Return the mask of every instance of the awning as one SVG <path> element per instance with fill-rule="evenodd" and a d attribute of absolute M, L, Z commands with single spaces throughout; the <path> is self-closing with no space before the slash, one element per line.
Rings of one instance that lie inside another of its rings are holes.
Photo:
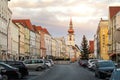
<path fill-rule="evenodd" d="M 109 54 L 110 57 L 116 54 L 114 53 Z"/>

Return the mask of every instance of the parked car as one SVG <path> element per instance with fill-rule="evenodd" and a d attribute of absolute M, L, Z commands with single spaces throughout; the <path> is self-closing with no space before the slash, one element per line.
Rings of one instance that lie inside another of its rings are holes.
<path fill-rule="evenodd" d="M 1 73 L 0 76 L 0 80 L 3 80 L 2 77 Z"/>
<path fill-rule="evenodd" d="M 1 79 L 0 80 L 8 80 L 8 79 L 7 75 L 1 75 Z"/>
<path fill-rule="evenodd" d="M 52 66 L 52 63 L 50 61 L 46 60 L 45 63 L 46 64 L 48 68 Z"/>
<path fill-rule="evenodd" d="M 80 66 L 87 67 L 88 61 L 86 60 L 79 60 L 79 62 L 78 62 Z"/>
<path fill-rule="evenodd" d="M 41 59 L 28 59 L 30 60 L 25 60 L 24 62 L 27 68 L 33 70 L 40 71 L 46 68 L 45 60 Z"/>
<path fill-rule="evenodd" d="M 18 68 L 13 67 L 3 62 L 0 62 L 0 73 L 4 79 L 5 80 L 16 79 L 20 79 L 21 77 L 21 75 Z"/>
<path fill-rule="evenodd" d="M 48 60 L 52 65 L 53 67 L 54 63 L 52 59 L 48 59 Z"/>
<path fill-rule="evenodd" d="M 104 79 L 111 76 L 112 73 L 115 68 L 115 65 L 113 61 L 109 60 L 100 60 L 97 62 L 96 63 L 95 76 L 96 77 L 101 78 L 99 79 Z"/>
<path fill-rule="evenodd" d="M 109 80 L 120 80 L 120 68 L 118 69 L 114 69 L 114 70 Z"/>
<path fill-rule="evenodd" d="M 20 73 L 21 73 L 21 76 L 24 77 L 28 75 L 29 75 L 28 69 L 27 68 L 24 63 L 25 62 L 19 61 L 2 61 L 5 63 L 11 66 L 18 68 Z"/>
<path fill-rule="evenodd" d="M 88 69 L 93 70 L 95 70 L 95 65 L 96 67 L 95 63 L 100 59 L 89 59 L 88 62 L 88 66 L 87 64 Z"/>

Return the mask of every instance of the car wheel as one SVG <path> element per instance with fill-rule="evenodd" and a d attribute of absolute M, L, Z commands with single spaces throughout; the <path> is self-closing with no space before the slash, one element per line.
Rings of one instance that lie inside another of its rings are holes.
<path fill-rule="evenodd" d="M 98 77 L 96 73 L 95 72 L 95 77 Z"/>
<path fill-rule="evenodd" d="M 41 71 L 42 69 L 43 68 L 39 67 L 35 70 L 37 71 Z"/>
<path fill-rule="evenodd" d="M 3 75 L 2 78 L 2 80 L 8 80 L 8 76 L 7 75 Z"/>
<path fill-rule="evenodd" d="M 48 68 L 49 68 L 48 64 L 47 67 Z"/>
<path fill-rule="evenodd" d="M 102 77 L 103 79 L 102 74 L 98 73 L 97 77 L 100 79 L 102 79 Z"/>

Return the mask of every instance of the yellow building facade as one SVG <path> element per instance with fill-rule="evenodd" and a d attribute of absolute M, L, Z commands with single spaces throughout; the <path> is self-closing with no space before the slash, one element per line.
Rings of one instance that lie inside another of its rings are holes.
<path fill-rule="evenodd" d="M 99 38 L 98 42 L 99 48 L 98 46 L 100 58 L 106 60 L 110 59 L 109 58 L 108 51 L 108 20 L 103 20 L 101 17 L 101 19 L 98 26 L 98 40 Z"/>

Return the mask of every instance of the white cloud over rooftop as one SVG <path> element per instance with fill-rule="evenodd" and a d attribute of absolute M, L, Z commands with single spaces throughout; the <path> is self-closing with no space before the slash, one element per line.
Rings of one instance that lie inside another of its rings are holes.
<path fill-rule="evenodd" d="M 49 29 L 47 30 L 54 36 L 66 36 L 67 34 L 67 30 L 69 27 L 69 21 L 71 16 L 73 20 L 73 24 L 76 31 L 75 33 L 77 37 L 76 38 L 78 42 L 82 37 L 82 35 L 86 35 L 88 38 L 89 39 L 93 39 L 93 35 L 97 32 L 96 31 L 100 18 L 107 19 L 108 15 L 108 5 L 119 5 L 120 7 L 120 1 L 118 0 L 11 0 L 9 3 L 9 5 L 13 13 L 13 18 L 27 18 L 31 19 L 32 23 L 35 24 L 40 25 Z"/>

